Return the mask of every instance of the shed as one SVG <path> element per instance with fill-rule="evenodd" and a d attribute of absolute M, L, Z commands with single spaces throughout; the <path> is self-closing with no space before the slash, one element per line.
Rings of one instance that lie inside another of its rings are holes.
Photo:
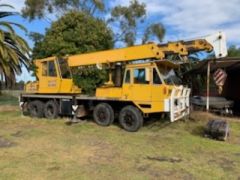
<path fill-rule="evenodd" d="M 193 92 L 193 95 L 202 95 L 207 97 L 212 96 L 221 96 L 234 101 L 234 111 L 240 113 L 240 57 L 226 57 L 228 58 L 216 59 L 209 59 L 202 61 L 201 61 L 194 66 L 192 70 L 188 71 L 185 75 L 185 78 L 194 77 L 192 76 L 200 75 L 203 77 L 205 77 L 205 81 L 202 83 L 205 83 L 205 91 L 200 92 L 198 87 L 194 87 L 194 85 L 192 85 Z M 223 90 L 221 94 L 218 94 L 217 90 L 217 86 L 214 86 L 214 82 L 210 80 L 213 78 L 212 74 L 219 68 L 224 69 L 227 74 L 227 78 L 225 83 L 223 87 Z M 208 103 L 206 107 L 208 111 Z M 204 93 L 201 92 L 206 92 Z M 201 94 L 198 93 L 203 93 Z"/>

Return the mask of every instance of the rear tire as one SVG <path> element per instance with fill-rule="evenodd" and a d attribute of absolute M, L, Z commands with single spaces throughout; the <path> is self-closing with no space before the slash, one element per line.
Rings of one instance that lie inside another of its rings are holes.
<path fill-rule="evenodd" d="M 52 100 L 51 100 L 47 102 L 44 107 L 44 114 L 47 119 L 56 119 L 58 117 L 59 113 L 59 107 L 57 103 L 58 102 L 56 102 Z"/>
<path fill-rule="evenodd" d="M 28 106 L 30 116 L 33 117 L 42 118 L 44 114 L 43 112 L 44 104 L 42 101 L 36 100 L 35 101 L 31 101 Z"/>
<path fill-rule="evenodd" d="M 142 127 L 143 123 L 143 117 L 140 111 L 135 107 L 131 105 L 124 107 L 120 112 L 119 117 L 119 121 L 121 126 L 127 131 L 131 132 L 135 132 L 139 130 Z"/>
<path fill-rule="evenodd" d="M 104 126 L 108 126 L 112 124 L 114 120 L 114 112 L 112 108 L 109 104 L 105 103 L 101 103 L 99 104 L 95 107 L 93 112 L 94 120 L 98 125 Z"/>

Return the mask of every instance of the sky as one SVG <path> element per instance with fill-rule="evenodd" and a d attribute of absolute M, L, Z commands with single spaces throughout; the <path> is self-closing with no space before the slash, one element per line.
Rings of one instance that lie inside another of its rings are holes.
<path fill-rule="evenodd" d="M 164 42 L 201 37 L 221 31 L 226 33 L 228 45 L 233 45 L 240 46 L 240 0 L 203 0 L 199 1 L 193 0 L 138 0 L 146 4 L 147 16 L 145 26 L 149 23 L 156 23 L 161 22 L 165 27 L 167 31 L 164 40 Z M 7 19 L 7 20 L 19 23 L 25 26 L 29 32 L 33 31 L 34 32 L 44 33 L 46 28 L 50 27 L 50 23 L 45 20 L 36 20 L 29 22 L 19 16 L 15 16 Z M 14 6 L 16 11 L 20 12 L 24 5 L 24 0 L 1 0 L 0 3 L 2 4 L 6 3 Z M 121 4 L 122 6 L 129 5 L 130 0 L 111 0 L 109 1 L 105 0 L 107 7 L 110 9 L 115 6 Z M 25 69 L 22 75 L 17 78 L 18 82 L 20 80 L 28 81 L 33 79 Z M 32 48 L 34 43 L 21 31 L 17 30 L 17 33 L 25 38 Z M 138 34 L 137 43 L 140 43 L 140 36 L 143 34 Z M 108 13 L 105 18 L 109 17 Z"/>

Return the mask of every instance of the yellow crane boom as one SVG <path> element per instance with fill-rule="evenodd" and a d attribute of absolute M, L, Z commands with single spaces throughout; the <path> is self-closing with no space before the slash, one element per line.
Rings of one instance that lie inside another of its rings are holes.
<path fill-rule="evenodd" d="M 162 45 L 160 46 L 154 43 L 152 43 L 141 45 L 124 48 L 96 52 L 77 55 L 69 56 L 68 59 L 68 63 L 70 67 L 87 65 L 104 64 L 122 62 L 126 62 L 135 60 L 146 59 L 152 59 L 150 58 L 159 59 L 163 59 L 167 53 L 186 55 L 187 55 L 187 51 L 184 45 L 180 42 L 171 42 L 168 44 Z"/>
<path fill-rule="evenodd" d="M 137 60 L 148 59 L 164 59 L 167 55 L 176 54 L 183 56 L 187 56 L 188 54 L 201 51 L 205 51 L 209 52 L 214 51 L 216 57 L 222 57 L 226 56 L 225 38 L 224 34 L 220 33 L 218 34 L 212 35 L 205 38 L 191 40 L 189 41 L 183 41 L 169 42 L 165 44 L 158 44 L 152 43 L 123 48 L 103 51 L 75 55 L 67 57 L 68 64 L 70 67 L 90 65 L 104 64 L 108 64 L 120 62 L 125 62 Z"/>

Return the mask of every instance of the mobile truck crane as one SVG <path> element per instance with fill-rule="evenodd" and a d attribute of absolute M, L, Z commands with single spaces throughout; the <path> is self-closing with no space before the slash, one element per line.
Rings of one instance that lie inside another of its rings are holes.
<path fill-rule="evenodd" d="M 39 118 L 44 117 L 51 119 L 58 117 L 60 115 L 70 115 L 74 119 L 86 116 L 88 112 L 93 112 L 94 121 L 98 124 L 104 126 L 108 126 L 112 124 L 115 118 L 118 118 L 121 126 L 126 130 L 132 132 L 136 131 L 143 125 L 144 117 L 154 113 L 169 113 L 171 123 L 186 116 L 190 113 L 189 99 L 190 93 L 190 89 L 182 86 L 174 84 L 173 78 L 174 74 L 173 69 L 179 66 L 165 58 L 169 55 L 174 55 L 186 56 L 191 52 L 206 51 L 210 52 L 214 50 L 216 58 L 220 58 L 226 56 L 226 48 L 225 37 L 223 33 L 219 33 L 208 37 L 187 41 L 170 42 L 166 44 L 158 44 L 152 43 L 124 48 L 69 56 L 61 58 L 57 57 L 51 57 L 34 61 L 37 68 L 37 81 L 25 84 L 25 92 L 20 95 L 20 106 L 24 114 L 28 113 L 30 116 Z M 86 68 L 90 66 L 96 66 L 101 69 L 104 66 L 109 67 L 109 81 L 102 86 L 97 88 L 94 96 L 81 94 L 81 88 L 74 85 L 71 72 L 72 67 Z M 114 83 L 112 73 L 114 69 Z"/>

